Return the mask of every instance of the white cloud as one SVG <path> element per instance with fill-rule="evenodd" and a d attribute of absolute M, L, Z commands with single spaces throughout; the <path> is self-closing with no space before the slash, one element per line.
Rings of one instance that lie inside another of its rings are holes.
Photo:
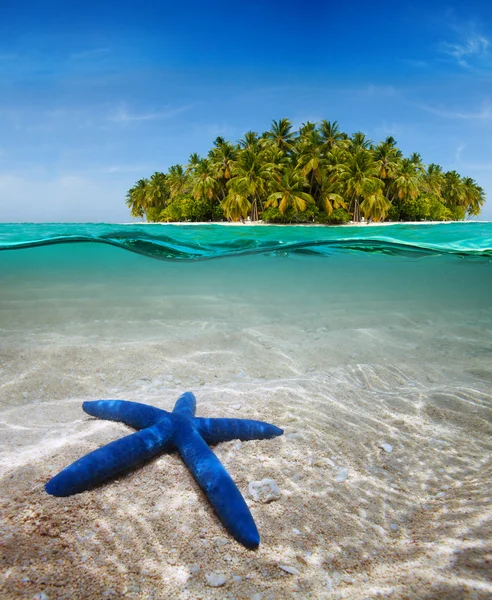
<path fill-rule="evenodd" d="M 492 103 L 488 101 L 483 104 L 481 109 L 477 110 L 455 110 L 440 106 L 435 106 L 423 104 L 419 104 L 418 107 L 437 116 L 445 118 L 465 120 L 476 120 L 485 121 L 492 120 Z"/>
<path fill-rule="evenodd" d="M 486 36 L 478 32 L 474 23 L 472 22 L 465 25 L 452 25 L 452 29 L 455 31 L 456 37 L 455 41 L 449 42 L 441 42 L 439 48 L 441 52 L 453 58 L 461 67 L 470 68 L 473 61 L 479 61 L 489 56 L 489 51 L 491 47 L 491 42 Z"/>
<path fill-rule="evenodd" d="M 126 106 L 122 105 L 117 108 L 114 111 L 108 118 L 109 121 L 120 123 L 126 123 L 138 121 L 144 121 L 164 119 L 169 119 L 190 109 L 192 105 L 185 105 L 180 107 L 168 108 L 165 110 L 156 112 L 134 113 L 130 112 Z"/>
<path fill-rule="evenodd" d="M 461 144 L 456 148 L 455 153 L 455 160 L 458 164 L 461 161 L 461 157 L 462 153 L 466 146 L 465 144 Z"/>

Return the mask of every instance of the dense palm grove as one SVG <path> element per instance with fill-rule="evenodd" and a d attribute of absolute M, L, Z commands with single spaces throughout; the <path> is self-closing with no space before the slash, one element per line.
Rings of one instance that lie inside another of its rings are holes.
<path fill-rule="evenodd" d="M 295 133 L 288 118 L 272 122 L 271 129 L 261 135 L 249 131 L 235 145 L 218 136 L 206 159 L 192 153 L 187 166 L 173 165 L 167 173 L 156 172 L 148 179 L 140 179 L 127 194 L 127 203 L 133 217 L 143 217 L 153 222 L 244 220 L 290 223 L 312 222 L 337 224 L 364 219 L 368 221 L 460 220 L 471 215 L 478 215 L 485 200 L 484 192 L 472 178 L 460 176 L 456 171 L 445 172 L 436 164 L 424 165 L 418 153 L 405 158 L 392 137 L 376 145 L 361 132 L 349 136 L 340 131 L 337 123 L 324 120 L 320 125 L 308 122 Z"/>

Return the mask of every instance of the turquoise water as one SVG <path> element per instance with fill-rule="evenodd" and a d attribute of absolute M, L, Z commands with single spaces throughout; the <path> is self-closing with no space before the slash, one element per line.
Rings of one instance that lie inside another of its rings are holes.
<path fill-rule="evenodd" d="M 425 318 L 430 328 L 456 326 L 452 311 L 468 316 L 470 330 L 489 319 L 492 287 L 492 223 L 462 223 L 433 225 L 403 225 L 372 227 L 254 227 L 76 224 L 0 224 L 0 324 L 5 340 L 39 338 L 50 329 L 68 337 L 72 331 L 93 336 L 96 322 L 107 337 L 159 338 L 160 333 L 154 322 L 193 322 L 199 328 L 211 323 L 239 329 L 247 324 L 298 326 L 326 326 L 332 329 L 349 321 L 354 329 L 376 323 L 387 329 L 392 323 L 404 332 L 403 322 L 407 319 L 407 336 L 415 335 L 414 318 Z M 334 361 L 338 353 L 330 351 L 327 360 Z"/>
<path fill-rule="evenodd" d="M 17 347 L 29 348 L 36 374 L 40 363 L 46 364 L 49 347 L 59 353 L 68 346 L 80 355 L 97 348 L 112 373 L 116 361 L 135 378 L 147 372 L 169 371 L 179 364 L 182 381 L 196 382 L 196 378 L 225 383 L 238 377 L 274 381 L 281 377 L 297 377 L 309 371 L 315 379 L 327 368 L 392 364 L 401 367 L 453 370 L 453 376 L 490 372 L 492 316 L 492 223 L 460 223 L 455 224 L 366 227 L 249 227 L 148 225 L 34 224 L 0 225 L 0 327 L 3 347 L 15 357 Z M 7 368 L 2 371 L 15 392 L 6 401 L 17 402 L 27 378 L 14 375 L 23 366 L 17 362 L 13 373 Z M 151 343 L 166 349 L 164 363 L 151 352 Z M 144 362 L 136 369 L 132 356 L 137 351 Z M 83 373 L 91 368 L 86 355 L 80 362 Z M 67 393 L 65 385 L 52 391 L 57 397 Z M 71 368 L 80 388 L 80 373 Z M 85 392 L 91 394 L 91 382 L 86 380 Z"/>
<path fill-rule="evenodd" d="M 464 223 L 429 225 L 399 225 L 380 227 L 297 227 L 293 226 L 245 227 L 226 227 L 214 225 L 186 226 L 164 225 L 58 224 L 0 224 L 0 250 L 25 248 L 50 244 L 87 243 L 97 242 L 111 245 L 154 258 L 169 260 L 193 260 L 271 252 L 294 253 L 316 253 L 326 256 L 350 251 L 359 252 L 380 252 L 397 255 L 457 254 L 463 256 L 492 256 L 492 223 Z"/>
<path fill-rule="evenodd" d="M 336 570 L 349 569 L 360 598 L 367 598 L 367 578 L 381 589 L 394 585 L 395 568 L 408 574 L 402 589 L 414 584 L 416 575 L 430 585 L 470 547 L 475 570 L 463 572 L 468 586 L 483 590 L 487 548 L 483 532 L 491 480 L 492 424 L 492 223 L 356 227 L 284 227 L 136 225 L 0 225 L 0 485 L 6 511 L 25 533 L 26 556 L 46 547 L 45 541 L 33 544 L 28 511 L 63 513 L 65 504 L 47 504 L 42 484 L 67 464 L 99 446 L 128 433 L 128 428 L 87 418 L 80 409 L 84 399 L 116 398 L 146 402 L 169 410 L 183 390 L 195 392 L 198 416 L 248 417 L 269 421 L 285 429 L 285 436 L 262 442 L 220 444 L 215 450 L 247 497 L 249 481 L 273 477 L 283 493 L 278 503 L 253 507 L 262 535 L 262 554 L 240 569 L 246 557 L 227 546 L 243 579 L 259 565 L 295 564 L 312 582 L 313 598 L 321 598 L 337 578 L 328 562 L 311 562 L 311 558 L 337 556 Z M 115 557 L 130 573 L 137 569 L 142 589 L 153 589 L 140 565 L 156 560 L 158 574 L 169 561 L 187 573 L 194 562 L 230 572 L 212 543 L 204 559 L 200 537 L 215 539 L 225 535 L 175 456 L 163 456 L 140 470 L 89 493 L 69 499 L 74 521 L 63 527 L 75 564 L 104 564 Z M 280 597 L 291 597 L 290 578 L 274 581 Z M 25 571 L 11 572 L 12 585 L 24 585 Z M 103 513 L 105 538 L 93 528 Z M 414 540 L 424 540 L 421 554 Z M 40 591 L 32 584 L 29 598 Z M 299 553 L 309 558 L 293 563 Z M 53 564 L 65 550 L 49 558 Z M 166 576 L 176 577 L 174 565 Z M 21 542 L 13 541 L 14 555 Z"/>

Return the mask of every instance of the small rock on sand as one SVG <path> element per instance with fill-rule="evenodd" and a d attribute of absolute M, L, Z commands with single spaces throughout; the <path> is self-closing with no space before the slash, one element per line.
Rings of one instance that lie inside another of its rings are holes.
<path fill-rule="evenodd" d="M 393 446 L 387 443 L 381 443 L 380 446 L 385 452 L 390 453 L 393 451 Z"/>
<path fill-rule="evenodd" d="M 286 565 L 279 565 L 279 568 L 290 574 L 295 575 L 300 575 L 300 571 L 294 567 Z"/>
<path fill-rule="evenodd" d="M 206 582 L 208 586 L 213 587 L 219 587 L 225 584 L 226 580 L 225 574 L 213 572 L 211 573 L 207 573 L 205 576 Z"/>
<path fill-rule="evenodd" d="M 335 479 L 336 482 L 343 482 L 347 480 L 348 478 L 348 469 L 346 468 L 340 468 L 338 474 Z"/>
<path fill-rule="evenodd" d="M 215 542 L 216 547 L 221 547 L 227 545 L 229 542 L 229 540 L 225 538 L 218 538 Z"/>
<path fill-rule="evenodd" d="M 280 490 L 274 479 L 266 478 L 260 481 L 253 481 L 249 483 L 248 490 L 254 501 L 258 502 L 267 503 L 280 499 Z"/>

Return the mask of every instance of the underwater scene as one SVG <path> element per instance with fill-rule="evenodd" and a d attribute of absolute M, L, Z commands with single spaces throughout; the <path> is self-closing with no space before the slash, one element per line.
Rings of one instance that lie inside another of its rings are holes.
<path fill-rule="evenodd" d="M 467 222 L 434 224 L 336 227 L 315 226 L 44 224 L 0 224 L 0 450 L 3 575 L 0 596 L 16 598 L 128 597 L 133 598 L 406 598 L 490 598 L 492 400 L 492 223 Z M 246 549 L 229 535 L 177 452 L 166 453 L 82 494 L 59 498 L 47 494 L 43 485 L 67 465 L 95 449 L 134 431 L 123 424 L 91 418 L 82 411 L 83 401 L 113 399 L 141 402 L 169 411 L 186 390 L 197 396 L 196 416 L 254 419 L 277 425 L 285 432 L 274 439 L 220 442 L 212 448 L 245 498 L 262 539 L 257 550 Z M 251 492 L 250 483 L 273 479 L 280 493 L 264 501 Z"/>

